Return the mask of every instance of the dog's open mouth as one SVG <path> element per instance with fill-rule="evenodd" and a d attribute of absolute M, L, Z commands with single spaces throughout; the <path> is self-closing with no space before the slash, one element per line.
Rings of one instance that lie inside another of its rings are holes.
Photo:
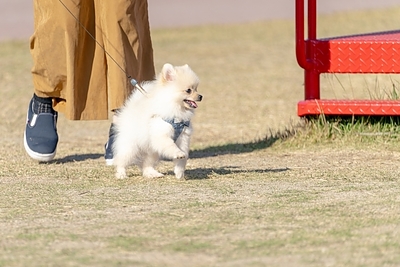
<path fill-rule="evenodd" d="M 198 107 L 197 103 L 196 102 L 191 100 L 186 99 L 183 101 L 189 105 L 189 107 L 190 107 L 194 109 Z"/>

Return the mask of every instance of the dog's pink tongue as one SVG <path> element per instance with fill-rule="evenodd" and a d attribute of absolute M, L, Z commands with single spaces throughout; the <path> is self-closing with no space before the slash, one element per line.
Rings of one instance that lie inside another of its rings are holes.
<path fill-rule="evenodd" d="M 191 105 L 193 108 L 197 108 L 198 106 L 196 102 L 192 101 L 190 101 Z"/>

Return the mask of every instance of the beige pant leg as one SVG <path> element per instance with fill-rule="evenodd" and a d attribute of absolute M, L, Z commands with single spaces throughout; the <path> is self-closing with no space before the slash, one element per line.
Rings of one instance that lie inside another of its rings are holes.
<path fill-rule="evenodd" d="M 99 24 L 102 30 L 103 37 L 105 48 L 110 55 L 107 55 L 108 77 L 108 87 L 109 105 L 110 109 L 116 109 L 120 107 L 133 89 L 127 78 L 128 75 L 139 81 L 150 80 L 155 79 L 155 74 L 153 58 L 153 52 L 148 17 L 148 7 L 147 0 L 115 0 L 111 1 L 95 0 L 96 7 L 99 17 Z"/>
<path fill-rule="evenodd" d="M 55 98 L 54 105 L 55 109 L 64 113 L 68 119 L 84 120 L 107 119 L 109 110 L 115 109 L 120 107 L 132 89 L 126 76 L 125 72 L 138 80 L 151 80 L 154 76 L 153 54 L 149 30 L 146 0 L 115 0 L 111 1 L 97 0 L 34 0 L 35 32 L 31 39 L 31 52 L 34 63 L 32 70 L 34 87 L 34 91 L 38 96 Z M 116 61 L 118 65 L 104 52 L 103 46 Z M 96 38 L 98 45 L 86 31 Z"/>
<path fill-rule="evenodd" d="M 93 34 L 95 33 L 94 0 L 61 0 L 34 0 L 34 10 L 35 30 L 30 42 L 31 54 L 34 62 L 32 70 L 34 91 L 40 97 L 54 97 L 53 105 L 55 109 L 64 113 L 68 119 L 108 119 L 107 101 L 106 70 L 104 52 L 97 48 L 94 41 L 79 24 L 78 20 Z M 90 88 L 97 88 L 91 91 Z"/>
<path fill-rule="evenodd" d="M 44 97 L 64 97 L 62 92 L 68 82 L 74 80 L 69 78 L 73 72 L 69 65 L 73 65 L 75 49 L 73 44 L 77 41 L 79 32 L 76 27 L 76 23 L 74 19 L 58 1 L 48 0 L 34 0 L 34 24 L 35 30 L 30 41 L 30 47 L 34 65 L 32 71 L 34 88 L 37 95 Z M 80 9 L 80 0 L 66 0 L 67 7 L 73 12 L 75 16 L 78 16 Z"/>

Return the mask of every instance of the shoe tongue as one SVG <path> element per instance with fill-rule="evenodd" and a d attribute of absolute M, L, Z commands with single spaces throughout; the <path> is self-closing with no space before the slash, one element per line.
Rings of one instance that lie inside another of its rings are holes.
<path fill-rule="evenodd" d="M 36 94 L 34 94 L 33 101 L 33 110 L 35 114 L 46 113 L 56 114 L 52 106 L 52 98 L 44 98 L 36 96 Z"/>

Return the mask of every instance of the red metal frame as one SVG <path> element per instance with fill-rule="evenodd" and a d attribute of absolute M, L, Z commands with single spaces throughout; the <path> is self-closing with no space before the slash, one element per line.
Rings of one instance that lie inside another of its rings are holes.
<path fill-rule="evenodd" d="M 321 39 L 317 39 L 317 0 L 308 0 L 307 21 L 308 27 L 307 31 L 308 35 L 305 40 L 305 13 L 304 0 L 295 0 L 296 46 L 296 56 L 298 64 L 304 69 L 304 74 L 305 100 L 298 103 L 298 115 L 302 116 L 323 114 L 328 115 L 361 115 L 400 116 L 400 101 L 392 100 L 320 100 L 320 73 L 400 73 L 400 30 L 387 32 L 373 33 L 361 35 L 347 36 Z"/>

